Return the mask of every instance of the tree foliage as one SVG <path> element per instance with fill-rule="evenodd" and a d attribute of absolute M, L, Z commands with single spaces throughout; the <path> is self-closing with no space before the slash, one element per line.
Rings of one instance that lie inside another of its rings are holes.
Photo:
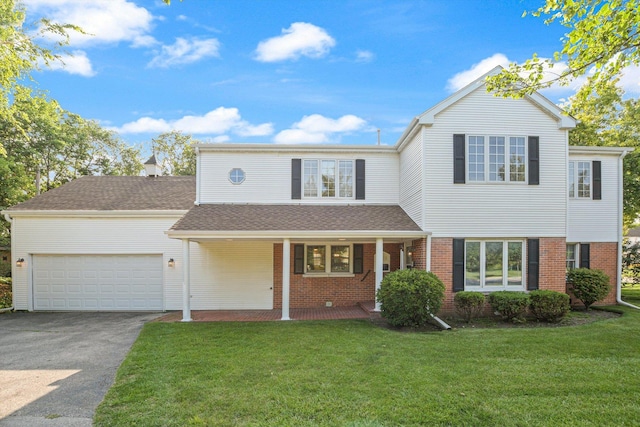
<path fill-rule="evenodd" d="M 584 75 L 590 75 L 590 82 L 594 87 L 616 78 L 625 67 L 632 65 L 640 65 L 640 0 L 546 0 L 543 6 L 534 11 L 525 11 L 523 16 L 530 15 L 537 17 L 544 17 L 547 25 L 558 23 L 567 28 L 567 33 L 561 38 L 562 48 L 554 53 L 553 58 L 540 58 L 535 54 L 522 64 L 512 64 L 500 74 L 487 78 L 488 89 L 506 96 L 523 96 L 548 87 L 554 84 L 566 85 L 573 80 Z M 558 69 L 552 79 L 547 76 Z"/>
<path fill-rule="evenodd" d="M 199 141 L 193 139 L 191 135 L 182 134 L 182 132 L 173 130 L 162 134 L 152 140 L 152 150 L 161 169 L 163 175 L 192 176 L 196 174 L 196 157 L 195 146 Z"/>

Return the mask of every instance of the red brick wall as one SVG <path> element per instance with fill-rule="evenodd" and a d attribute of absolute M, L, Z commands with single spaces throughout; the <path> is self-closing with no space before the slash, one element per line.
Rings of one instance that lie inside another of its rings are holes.
<path fill-rule="evenodd" d="M 566 238 L 539 238 L 540 245 L 539 249 L 540 253 L 539 264 L 539 289 L 552 290 L 562 292 L 566 292 Z"/>
<path fill-rule="evenodd" d="M 348 277 L 327 276 L 323 277 L 311 277 L 293 273 L 294 262 L 293 243 L 291 247 L 290 293 L 290 308 L 301 308 L 324 307 L 327 301 L 331 301 L 333 306 L 351 306 L 363 301 L 371 301 L 375 299 L 375 274 L 374 270 L 375 244 L 364 244 L 363 273 Z M 274 244 L 274 308 L 282 308 L 282 244 Z M 390 267 L 391 271 L 398 270 L 400 263 L 400 257 L 399 244 L 389 243 L 384 245 L 384 251 L 389 253 L 391 263 Z"/>
<path fill-rule="evenodd" d="M 432 238 L 431 243 L 431 270 L 445 284 L 445 298 L 441 312 L 451 312 L 453 309 L 453 303 L 454 293 L 452 289 L 453 277 L 453 238 Z"/>
<path fill-rule="evenodd" d="M 603 300 L 594 305 L 610 305 L 616 303 L 617 279 L 618 271 L 617 267 L 618 245 L 616 242 L 595 242 L 590 244 L 590 268 L 602 270 L 609 278 L 609 282 L 611 289 L 607 297 Z M 582 303 L 570 293 L 572 305 L 578 306 L 582 306 Z"/>

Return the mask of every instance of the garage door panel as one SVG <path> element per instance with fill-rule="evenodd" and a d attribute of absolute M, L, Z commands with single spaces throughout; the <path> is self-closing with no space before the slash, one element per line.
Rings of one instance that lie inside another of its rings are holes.
<path fill-rule="evenodd" d="M 162 255 L 33 255 L 33 272 L 34 310 L 85 310 L 90 311 L 103 310 L 107 311 L 118 310 L 163 310 L 163 302 Z"/>

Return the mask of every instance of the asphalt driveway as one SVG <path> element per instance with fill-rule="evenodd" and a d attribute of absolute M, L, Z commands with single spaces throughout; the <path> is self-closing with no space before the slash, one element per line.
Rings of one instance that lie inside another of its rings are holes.
<path fill-rule="evenodd" d="M 159 313 L 0 313 L 0 426 L 91 426 L 95 410 L 114 381 L 116 371 L 138 335 L 144 323 L 159 316 Z"/>

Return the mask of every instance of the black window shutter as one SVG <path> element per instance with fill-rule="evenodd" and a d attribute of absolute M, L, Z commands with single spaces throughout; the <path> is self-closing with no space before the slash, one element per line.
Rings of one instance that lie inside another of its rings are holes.
<path fill-rule="evenodd" d="M 581 268 L 585 268 L 589 269 L 590 267 L 590 244 L 588 243 L 582 243 L 584 244 L 580 244 L 580 253 L 579 255 L 580 259 L 580 263 L 579 267 Z"/>
<path fill-rule="evenodd" d="M 537 290 L 539 287 L 539 239 L 528 239 L 527 244 L 527 290 Z"/>
<path fill-rule="evenodd" d="M 301 195 L 302 181 L 301 177 L 302 173 L 302 164 L 301 159 L 292 159 L 291 182 L 291 199 L 301 199 Z"/>
<path fill-rule="evenodd" d="M 355 164 L 356 168 L 355 173 L 356 171 L 356 177 L 355 181 L 356 185 L 356 200 L 365 200 L 365 159 L 356 159 Z"/>
<path fill-rule="evenodd" d="M 362 244 L 353 244 L 353 274 L 363 274 L 363 267 L 364 253 Z"/>
<path fill-rule="evenodd" d="M 528 166 L 528 185 L 539 185 L 539 136 L 528 136 L 528 153 L 529 157 Z"/>
<path fill-rule="evenodd" d="M 601 166 L 601 161 L 592 161 L 593 177 L 593 200 L 602 200 L 602 189 Z"/>
<path fill-rule="evenodd" d="M 464 291 L 464 283 L 465 267 L 464 263 L 465 239 L 453 239 L 453 292 Z"/>
<path fill-rule="evenodd" d="M 304 274 L 304 244 L 294 244 L 294 274 Z"/>
<path fill-rule="evenodd" d="M 465 171 L 465 134 L 453 134 L 454 168 L 454 184 L 464 184 L 466 172 Z"/>

